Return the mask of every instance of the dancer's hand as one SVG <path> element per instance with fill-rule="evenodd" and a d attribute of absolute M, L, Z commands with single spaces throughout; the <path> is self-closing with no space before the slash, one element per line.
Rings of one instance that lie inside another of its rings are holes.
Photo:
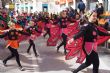
<path fill-rule="evenodd" d="M 1 29 L 0 32 L 3 32 Z"/>
<path fill-rule="evenodd" d="M 55 25 L 52 25 L 52 27 L 55 27 Z"/>
<path fill-rule="evenodd" d="M 22 31 L 24 29 L 20 28 L 15 28 L 18 30 Z"/>
<path fill-rule="evenodd" d="M 70 44 L 75 40 L 73 38 L 69 40 L 68 43 L 69 44 Z"/>
<path fill-rule="evenodd" d="M 74 23 L 69 24 L 72 25 L 74 25 Z"/>
<path fill-rule="evenodd" d="M 0 30 L 0 32 L 8 32 L 10 30 L 8 29 L 6 30 Z"/>
<path fill-rule="evenodd" d="M 35 37 L 35 35 L 33 34 L 31 34 L 31 37 Z"/>
<path fill-rule="evenodd" d="M 110 31 L 107 32 L 110 33 Z"/>

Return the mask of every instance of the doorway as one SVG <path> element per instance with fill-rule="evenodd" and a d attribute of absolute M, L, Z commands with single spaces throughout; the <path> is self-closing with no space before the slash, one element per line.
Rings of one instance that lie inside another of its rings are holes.
<path fill-rule="evenodd" d="M 48 12 L 48 4 L 42 4 L 42 6 L 43 12 Z"/>

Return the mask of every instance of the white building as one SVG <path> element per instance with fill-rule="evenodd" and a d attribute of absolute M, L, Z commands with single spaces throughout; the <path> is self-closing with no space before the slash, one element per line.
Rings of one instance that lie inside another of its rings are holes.
<path fill-rule="evenodd" d="M 60 8 L 59 5 L 56 5 L 54 0 L 20 0 L 22 1 L 18 0 L 15 2 L 15 10 L 18 10 L 20 12 L 29 12 L 27 13 L 33 12 L 31 13 L 38 11 L 36 12 L 47 11 L 50 13 L 55 13 L 59 12 L 60 9 L 58 8 Z"/>
<path fill-rule="evenodd" d="M 28 12 L 34 11 L 34 9 L 36 6 L 34 5 L 37 5 L 33 3 L 36 3 L 34 1 L 36 0 L 26 0 L 28 1 L 24 0 L 16 0 L 15 5 L 15 10 L 18 10 L 20 12 L 26 12 L 30 13 Z"/>
<path fill-rule="evenodd" d="M 77 5 L 80 0 L 16 0 L 15 5 L 15 10 L 18 10 L 20 12 L 29 12 L 27 13 L 33 12 L 37 12 L 35 11 L 39 12 L 44 11 L 48 11 L 50 13 L 57 13 L 58 11 L 58 13 L 63 10 L 70 6 L 75 9 L 76 7 L 77 9 Z M 99 2 L 104 4 L 105 8 L 105 10 L 110 10 L 110 7 L 107 5 L 110 5 L 110 0 L 83 0 L 83 1 L 86 5 L 88 10 L 89 9 L 94 9 L 96 5 L 97 2 L 99 1 Z"/>

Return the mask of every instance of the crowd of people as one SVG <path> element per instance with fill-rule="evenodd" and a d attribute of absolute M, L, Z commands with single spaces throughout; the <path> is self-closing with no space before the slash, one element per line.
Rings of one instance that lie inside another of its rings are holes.
<path fill-rule="evenodd" d="M 28 40 L 30 45 L 29 46 L 27 50 L 27 52 L 28 54 L 30 50 L 32 46 L 33 47 L 33 51 L 36 57 L 40 56 L 39 55 L 36 50 L 35 44 L 34 41 L 37 37 L 41 37 L 43 35 L 44 39 L 48 34 L 47 46 L 56 46 L 56 45 L 60 39 L 61 40 L 63 41 L 57 46 L 57 52 L 59 52 L 60 47 L 63 46 L 64 46 L 64 53 L 66 57 L 66 59 L 69 59 L 77 56 L 78 58 L 77 62 L 82 64 L 75 70 L 71 72 L 76 73 L 77 73 L 81 70 L 93 64 L 93 73 L 98 73 L 99 69 L 99 59 L 97 51 L 97 45 L 98 45 L 104 42 L 108 39 L 110 38 L 110 34 L 102 26 L 100 27 L 98 23 L 98 19 L 100 19 L 100 15 L 103 14 L 103 7 L 100 8 L 101 4 L 94 10 L 93 11 L 89 11 L 89 13 L 85 13 L 85 6 L 82 1 L 78 6 L 79 10 L 79 12 L 71 7 L 64 10 L 58 14 L 49 14 L 48 12 L 32 13 L 29 14 L 25 12 L 26 13 L 19 14 L 14 11 L 8 13 L 1 11 L 0 16 L 0 38 L 7 40 L 8 44 L 7 43 L 7 48 L 10 50 L 11 54 L 10 56 L 9 56 L 5 59 L 3 61 L 4 66 L 7 66 L 7 61 L 14 57 L 16 57 L 16 61 L 21 71 L 25 71 L 20 62 L 19 55 L 17 48 L 19 48 L 19 43 L 23 41 Z M 99 36 L 105 36 L 103 40 L 102 42 L 98 40 L 102 40 L 102 39 L 99 38 Z M 84 64 L 83 62 L 86 57 L 86 61 Z M 80 54 L 80 58 L 79 56 L 78 54 Z M 109 25 L 109 22 L 105 22 L 108 23 Z M 81 42 L 78 42 L 79 41 Z"/>

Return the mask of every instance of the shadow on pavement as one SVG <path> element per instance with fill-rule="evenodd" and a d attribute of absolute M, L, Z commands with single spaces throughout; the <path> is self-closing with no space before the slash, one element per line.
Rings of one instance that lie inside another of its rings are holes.
<path fill-rule="evenodd" d="M 105 70 L 101 69 L 100 68 L 99 73 L 110 73 L 110 70 Z M 92 73 L 92 69 L 87 69 L 87 71 L 83 73 Z"/>

